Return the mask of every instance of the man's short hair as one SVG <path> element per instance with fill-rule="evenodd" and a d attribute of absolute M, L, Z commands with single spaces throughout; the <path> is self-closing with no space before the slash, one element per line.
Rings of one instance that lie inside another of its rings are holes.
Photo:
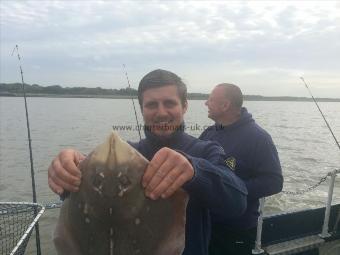
<path fill-rule="evenodd" d="M 157 88 L 166 86 L 170 85 L 174 85 L 177 87 L 178 95 L 180 99 L 183 106 L 187 103 L 187 88 L 185 84 L 180 77 L 176 75 L 176 74 L 166 70 L 158 69 L 153 71 L 152 71 L 145 75 L 142 79 L 139 84 L 138 91 L 138 98 L 140 106 L 142 107 L 143 99 L 143 95 L 144 91 L 145 91 L 152 88 Z"/>
<path fill-rule="evenodd" d="M 217 85 L 225 88 L 225 97 L 231 102 L 232 106 L 236 107 L 237 108 L 241 108 L 243 104 L 243 95 L 239 87 L 233 84 L 226 83 L 222 83 L 222 84 Z"/>

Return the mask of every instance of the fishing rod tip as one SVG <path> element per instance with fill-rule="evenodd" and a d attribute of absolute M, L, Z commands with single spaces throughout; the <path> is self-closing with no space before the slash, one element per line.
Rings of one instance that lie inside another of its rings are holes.
<path fill-rule="evenodd" d="M 11 56 L 13 56 L 14 52 L 17 48 L 17 44 L 13 49 L 12 54 L 11 52 Z"/>

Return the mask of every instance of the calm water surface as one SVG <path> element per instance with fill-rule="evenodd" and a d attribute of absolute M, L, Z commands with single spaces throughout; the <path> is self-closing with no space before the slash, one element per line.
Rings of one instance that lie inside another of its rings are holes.
<path fill-rule="evenodd" d="M 57 196 L 49 190 L 47 182 L 47 168 L 53 157 L 63 148 L 76 148 L 85 153 L 90 152 L 95 146 L 103 141 L 111 131 L 113 125 L 131 126 L 135 127 L 135 120 L 131 100 L 115 99 L 76 99 L 54 98 L 28 98 L 33 152 L 38 200 L 43 203 L 58 200 Z M 314 104 L 310 102 L 244 102 L 246 106 L 258 123 L 270 133 L 278 149 L 285 179 L 284 190 L 294 191 L 306 188 L 316 183 L 328 172 L 336 168 L 340 168 L 340 153 Z M 22 98 L 12 98 L 0 97 L 0 201 L 32 201 L 29 157 L 24 103 Z M 280 194 L 268 198 L 265 209 L 266 214 L 324 206 L 328 188 L 328 180 L 314 191 L 303 195 L 291 196 Z M 207 118 L 207 110 L 202 100 L 193 101 L 189 101 L 189 108 L 185 117 L 187 128 L 187 132 L 197 137 L 201 133 L 204 126 L 211 125 L 212 121 Z M 40 221 L 43 254 L 55 254 L 51 240 L 52 234 L 58 213 L 58 208 L 45 212 Z M 336 136 L 340 141 L 340 103 L 319 103 Z M 118 132 L 125 140 L 138 141 L 138 131 L 124 131 Z M 333 203 L 340 203 L 340 177 L 336 181 Z M 34 247 L 34 237 L 31 241 L 27 254 L 35 254 Z M 139 120 L 143 119 L 139 112 Z"/>

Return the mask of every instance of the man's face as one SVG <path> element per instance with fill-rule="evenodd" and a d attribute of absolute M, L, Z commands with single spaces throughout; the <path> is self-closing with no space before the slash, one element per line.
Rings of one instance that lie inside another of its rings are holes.
<path fill-rule="evenodd" d="M 151 128 L 151 132 L 159 136 L 167 136 L 173 133 L 179 126 L 183 121 L 184 115 L 187 109 L 187 105 L 183 106 L 180 99 L 178 95 L 177 87 L 175 85 L 163 86 L 165 87 L 153 88 L 149 89 L 143 92 L 142 112 L 145 124 L 149 128 Z"/>
<path fill-rule="evenodd" d="M 209 96 L 208 100 L 204 103 L 208 108 L 208 117 L 214 121 L 218 121 L 223 114 L 225 114 L 225 113 L 229 106 L 229 100 L 226 99 L 225 94 L 226 93 L 224 88 L 218 86 L 214 88 Z"/>

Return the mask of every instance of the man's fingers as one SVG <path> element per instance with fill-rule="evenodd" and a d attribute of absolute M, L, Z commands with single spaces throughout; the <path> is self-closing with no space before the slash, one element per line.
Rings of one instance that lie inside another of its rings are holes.
<path fill-rule="evenodd" d="M 73 175 L 68 172 L 68 167 L 67 169 L 69 162 L 68 164 L 64 164 L 66 168 L 66 170 L 58 159 L 55 159 L 54 161 L 53 159 L 50 177 L 57 183 L 57 179 L 61 180 L 72 185 L 78 186 L 80 183 L 80 177 L 76 176 Z"/>
<path fill-rule="evenodd" d="M 52 162 L 48 170 L 48 182 L 51 189 L 56 193 L 61 194 L 65 190 L 71 191 L 75 192 L 79 190 L 79 186 L 81 181 L 81 174 L 80 170 L 76 166 L 83 157 L 79 152 L 72 150 L 68 149 L 60 152 L 58 156 Z"/>
<path fill-rule="evenodd" d="M 58 194 L 59 195 L 61 195 L 64 191 L 65 190 L 61 187 L 55 184 L 55 182 L 51 179 L 53 178 L 48 177 L 48 184 L 52 191 Z"/>
<path fill-rule="evenodd" d="M 79 185 L 73 185 L 66 182 L 58 178 L 57 178 L 53 180 L 57 186 L 63 187 L 64 190 L 69 190 L 67 191 L 75 192 L 79 191 Z"/>
<path fill-rule="evenodd" d="M 81 180 L 81 172 L 77 166 L 81 160 L 85 159 L 84 155 L 77 151 L 72 149 L 66 149 L 61 151 L 58 155 L 51 163 L 48 169 L 48 184 L 52 191 L 60 195 L 65 191 L 70 191 L 75 192 L 79 191 L 79 187 Z"/>
<path fill-rule="evenodd" d="M 72 176 L 78 178 L 76 179 L 80 179 L 81 177 L 81 172 L 75 164 L 75 162 L 69 160 L 67 161 L 61 161 L 62 167 L 65 169 L 67 169 L 67 173 L 68 173 Z"/>
<path fill-rule="evenodd" d="M 148 186 L 153 177 L 159 168 L 167 158 L 168 152 L 171 149 L 167 148 L 162 148 L 156 153 L 148 165 L 146 170 L 143 176 L 142 183 L 142 184 L 144 188 Z"/>
<path fill-rule="evenodd" d="M 167 160 L 163 162 L 163 163 L 154 173 L 146 188 L 145 187 L 146 192 L 152 192 L 162 181 L 165 177 L 169 175 L 169 173 L 172 169 L 174 166 L 174 162 L 170 161 L 171 160 Z"/>
<path fill-rule="evenodd" d="M 161 194 L 161 197 L 164 199 L 169 197 L 173 195 L 177 190 L 183 186 L 183 184 L 190 180 L 191 180 L 192 177 L 185 173 L 182 174 L 176 178 L 175 182 L 173 182 L 171 186 L 167 188 L 167 190 Z"/>
<path fill-rule="evenodd" d="M 76 161 L 77 165 L 81 162 L 79 161 L 81 161 L 85 159 L 87 157 L 81 153 L 77 151 L 75 152 L 76 153 L 77 163 Z"/>
<path fill-rule="evenodd" d="M 68 171 L 71 175 L 76 176 L 80 178 L 81 176 L 81 172 L 78 168 L 77 166 L 84 156 L 80 153 L 76 151 L 67 149 L 62 151 L 61 152 L 58 158 L 61 163 L 62 167 Z"/>
<path fill-rule="evenodd" d="M 79 189 L 78 187 L 80 183 L 80 181 L 75 184 L 71 184 L 64 181 L 58 177 L 57 172 L 55 168 L 53 168 L 53 164 L 52 163 L 48 170 L 48 183 L 52 190 L 57 193 L 59 194 L 63 193 L 63 192 L 65 189 L 69 191 L 78 191 Z M 58 163 L 54 163 L 54 164 L 58 165 Z"/>
<path fill-rule="evenodd" d="M 180 188 L 183 184 L 189 180 L 191 180 L 194 174 L 194 170 L 191 164 L 187 158 L 181 154 L 171 149 L 165 148 L 165 150 L 160 153 L 157 157 L 154 157 L 152 161 L 155 161 L 152 171 L 153 175 L 149 181 L 145 191 L 146 196 L 152 199 L 157 199 L 164 194 L 164 197 L 167 197 Z M 156 160 L 158 160 L 160 157 L 164 164 L 159 165 Z"/>
<path fill-rule="evenodd" d="M 168 173 L 155 188 L 151 191 L 148 191 L 147 189 L 147 194 L 153 199 L 157 199 L 176 182 L 177 178 L 182 174 L 182 170 L 180 167 L 176 167 L 172 169 Z"/>

